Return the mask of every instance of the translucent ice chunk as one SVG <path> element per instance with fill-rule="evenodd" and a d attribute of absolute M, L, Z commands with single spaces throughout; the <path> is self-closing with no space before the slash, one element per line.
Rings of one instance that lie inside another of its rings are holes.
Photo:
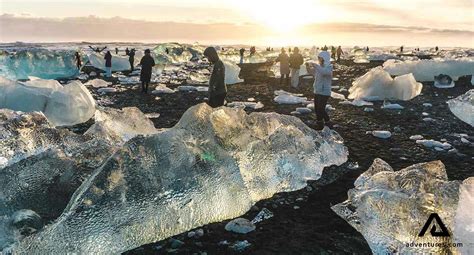
<path fill-rule="evenodd" d="M 337 133 L 326 128 L 320 132 L 312 130 L 297 118 L 273 113 L 254 113 L 247 115 L 243 110 L 223 107 L 212 109 L 206 103 L 189 108 L 175 127 L 148 137 L 137 137 L 129 141 L 101 167 L 78 189 L 60 218 L 37 234 L 24 239 L 15 250 L 20 253 L 118 253 L 183 232 L 205 224 L 236 217 L 243 214 L 257 201 L 270 197 L 277 192 L 284 192 L 304 188 L 307 180 L 320 178 L 323 167 L 346 162 L 348 152 Z"/>
<path fill-rule="evenodd" d="M 54 51 L 43 49 L 30 49 L 26 50 L 21 50 L 9 55 L 2 62 L 2 73 L 7 77 L 11 79 L 26 79 L 30 76 L 34 76 L 45 79 L 53 79 L 73 77 L 79 73 L 75 61 L 75 51 Z"/>
<path fill-rule="evenodd" d="M 412 74 L 403 75 L 392 79 L 389 73 L 385 71 L 380 67 L 376 67 L 355 81 L 349 91 L 350 92 L 349 99 L 361 99 L 369 97 L 376 97 L 380 100 L 388 99 L 409 100 L 420 94 L 423 86 L 422 84 L 416 82 Z"/>
<path fill-rule="evenodd" d="M 131 68 L 129 58 L 128 56 L 124 56 L 112 54 L 112 71 L 123 71 L 130 70 Z M 102 70 L 106 70 L 105 63 L 104 54 L 94 53 L 89 53 L 88 57 L 91 64 L 93 66 L 98 69 Z M 141 59 L 142 56 L 143 58 L 143 54 L 141 51 L 137 51 L 135 56 L 134 59 L 134 66 L 138 65 Z"/>
<path fill-rule="evenodd" d="M 95 123 L 86 131 L 85 135 L 92 135 L 105 138 L 116 143 L 123 143 L 138 135 L 149 135 L 157 133 L 157 131 L 153 124 L 145 114 L 135 107 L 128 107 L 121 110 L 109 108 L 101 108 L 97 110 L 94 117 Z"/>
<path fill-rule="evenodd" d="M 461 182 L 448 180 L 445 168 L 441 161 L 436 161 L 413 165 L 396 172 L 386 163 L 380 159 L 376 159 L 370 168 L 355 181 L 355 188 L 348 191 L 348 200 L 332 207 L 337 214 L 363 235 L 372 250 L 373 254 L 443 254 L 447 253 L 458 254 L 459 250 L 452 246 L 422 246 L 423 243 L 437 243 L 444 242 L 449 243 L 455 240 L 466 240 L 466 236 L 460 235 L 458 239 L 456 232 L 449 237 L 432 236 L 430 232 L 431 226 L 423 236 L 418 236 L 432 213 L 437 213 L 449 232 L 452 233 L 455 226 L 455 218 L 461 218 L 460 223 L 464 220 L 472 222 L 472 217 L 466 218 L 466 214 L 457 215 L 456 208 L 468 206 L 465 202 L 459 203 L 459 189 Z M 469 178 L 465 182 L 470 180 L 471 184 L 474 178 Z M 436 226 L 435 231 L 441 230 Z M 421 244 L 416 246 L 409 244 Z"/>
<path fill-rule="evenodd" d="M 226 84 L 234 84 L 243 82 L 243 79 L 240 79 L 239 76 L 240 71 L 240 67 L 233 63 L 229 61 L 223 61 L 223 62 L 225 66 L 225 80 Z"/>
<path fill-rule="evenodd" d="M 393 60 L 387 60 L 383 65 L 384 69 L 392 75 L 397 76 L 412 73 L 417 81 L 434 81 L 434 77 L 443 74 L 451 76 L 455 81 L 461 76 L 474 74 L 474 58 L 461 58 L 459 59 L 447 59 L 425 60 L 409 60 L 405 61 Z"/>
<path fill-rule="evenodd" d="M 449 106 L 449 108 L 454 115 L 463 121 L 474 127 L 474 89 L 471 89 L 464 94 L 456 98 L 452 99 L 447 102 Z"/>

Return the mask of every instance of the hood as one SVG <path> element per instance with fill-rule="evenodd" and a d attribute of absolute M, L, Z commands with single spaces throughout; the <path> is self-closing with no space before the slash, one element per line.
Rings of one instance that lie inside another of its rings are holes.
<path fill-rule="evenodd" d="M 204 52 L 204 56 L 208 57 L 208 58 L 212 64 L 218 61 L 219 59 L 216 49 L 213 47 L 207 47 Z"/>
<path fill-rule="evenodd" d="M 321 51 L 318 55 L 318 57 L 320 57 L 324 59 L 324 66 L 328 66 L 331 65 L 330 59 L 331 61 L 330 53 L 327 51 Z"/>

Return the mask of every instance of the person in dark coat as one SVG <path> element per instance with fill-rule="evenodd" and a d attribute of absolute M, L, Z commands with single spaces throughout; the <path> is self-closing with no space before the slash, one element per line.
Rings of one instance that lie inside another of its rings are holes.
<path fill-rule="evenodd" d="M 300 68 L 301 66 L 304 62 L 303 56 L 299 53 L 299 51 L 298 47 L 294 47 L 293 54 L 291 54 L 289 60 L 289 64 L 291 76 L 291 86 L 295 88 L 298 88 L 299 84 L 299 80 Z"/>
<path fill-rule="evenodd" d="M 224 63 L 220 60 L 216 50 L 212 47 L 209 47 L 204 50 L 204 55 L 209 61 L 213 66 L 213 70 L 210 78 L 209 85 L 209 100 L 208 104 L 214 108 L 225 105 L 224 104 L 227 92 L 227 88 L 225 82 L 225 68 Z"/>
<path fill-rule="evenodd" d="M 77 53 L 76 51 L 75 55 L 76 65 L 79 70 L 81 69 L 82 64 L 81 57 L 78 51 Z"/>
<path fill-rule="evenodd" d="M 119 50 L 116 46 L 115 51 L 117 56 L 119 52 Z"/>
<path fill-rule="evenodd" d="M 146 48 L 145 53 L 140 62 L 141 68 L 141 72 L 140 79 L 142 83 L 142 92 L 147 93 L 148 93 L 148 87 L 151 80 L 152 70 L 152 69 L 155 64 L 153 57 L 150 54 L 150 50 Z"/>
<path fill-rule="evenodd" d="M 131 71 L 132 73 L 134 70 L 134 61 L 135 53 L 135 49 L 132 49 L 129 53 L 129 59 Z"/>
<path fill-rule="evenodd" d="M 128 46 L 125 51 L 125 54 L 128 56 L 130 53 L 130 49 L 129 51 Z"/>
<path fill-rule="evenodd" d="M 240 58 L 240 64 L 243 64 L 244 60 L 244 56 L 245 50 L 246 49 L 242 48 L 239 50 Z"/>
<path fill-rule="evenodd" d="M 106 73 L 106 77 L 111 77 L 112 69 L 112 53 L 111 55 L 110 51 L 106 51 L 108 52 L 106 53 L 104 58 L 105 60 Z"/>

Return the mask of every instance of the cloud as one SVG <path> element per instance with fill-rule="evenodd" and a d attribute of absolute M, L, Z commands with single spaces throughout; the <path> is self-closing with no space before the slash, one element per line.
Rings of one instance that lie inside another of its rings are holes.
<path fill-rule="evenodd" d="M 247 23 L 243 24 L 223 23 L 200 24 L 185 22 L 156 22 L 128 19 L 120 17 L 104 18 L 94 16 L 63 18 L 65 19 L 29 17 L 5 14 L 0 16 L 0 24 L 2 28 L 0 36 L 3 42 L 25 41 L 30 42 L 87 41 L 108 41 L 153 42 L 172 41 L 193 42 L 197 41 L 202 42 L 222 43 L 226 42 L 238 43 L 257 42 L 266 43 L 258 40 L 262 38 L 272 38 L 276 33 L 261 25 Z M 434 36 L 462 38 L 462 40 L 453 39 L 451 43 L 456 44 L 462 42 L 462 46 L 473 46 L 474 31 L 466 30 L 444 29 L 426 28 L 428 27 L 378 25 L 362 23 L 321 23 L 302 26 L 296 36 L 307 37 L 311 40 L 313 35 L 317 38 L 323 36 L 327 40 L 331 40 L 331 36 L 338 34 L 337 40 L 347 39 L 349 43 L 355 44 L 359 41 L 349 41 L 354 34 L 360 34 L 360 40 L 369 41 L 362 43 L 370 44 L 370 39 L 362 36 L 369 34 L 387 37 L 383 40 L 379 40 L 380 44 L 388 40 L 390 35 L 421 36 L 419 40 L 424 40 L 425 36 Z M 415 42 L 412 37 L 408 42 Z"/>

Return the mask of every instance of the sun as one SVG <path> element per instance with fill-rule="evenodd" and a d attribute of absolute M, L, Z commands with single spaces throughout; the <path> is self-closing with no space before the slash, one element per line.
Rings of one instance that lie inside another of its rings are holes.
<path fill-rule="evenodd" d="M 242 13 L 246 15 L 258 24 L 264 25 L 273 30 L 273 32 L 282 34 L 289 33 L 296 30 L 300 27 L 311 23 L 324 21 L 326 18 L 326 12 L 322 11 L 321 6 L 315 6 L 317 1 L 311 0 L 293 0 L 285 2 L 281 1 L 242 0 L 237 1 L 232 1 L 233 5 L 239 9 Z"/>

